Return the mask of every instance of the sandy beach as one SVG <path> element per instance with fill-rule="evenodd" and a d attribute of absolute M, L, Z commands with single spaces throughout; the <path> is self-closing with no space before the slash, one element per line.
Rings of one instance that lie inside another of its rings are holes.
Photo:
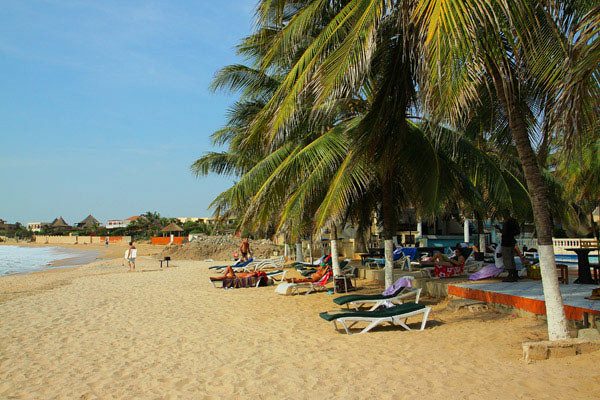
<path fill-rule="evenodd" d="M 197 261 L 175 261 L 172 268 L 160 271 L 156 260 L 149 255 L 139 258 L 138 273 L 127 273 L 119 258 L 111 258 L 105 253 L 106 258 L 84 266 L 0 278 L 0 398 L 15 399 L 147 399 L 261 398 L 296 399 L 302 398 L 387 399 L 411 398 L 456 399 L 588 399 L 600 397 L 600 352 L 527 364 L 521 360 L 521 342 L 546 338 L 546 327 L 540 319 L 517 317 L 492 311 L 470 312 L 453 312 L 446 310 L 445 303 L 435 304 L 426 330 L 408 332 L 396 327 L 383 327 L 364 335 L 349 336 L 337 332 L 317 315 L 320 311 L 337 309 L 327 293 L 288 297 L 275 295 L 273 287 L 228 290 L 214 289 L 208 280 L 208 263 Z"/>

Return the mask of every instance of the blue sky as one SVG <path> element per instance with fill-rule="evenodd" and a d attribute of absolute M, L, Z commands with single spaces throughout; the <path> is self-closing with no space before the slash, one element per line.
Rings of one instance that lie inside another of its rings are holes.
<path fill-rule="evenodd" d="M 212 1 L 208 0 L 101 1 L 83 0 L 2 0 L 0 16 L 0 218 L 13 222 L 50 221 L 59 214 L 72 224 L 91 213 L 101 220 L 126 217 L 147 211 L 157 211 L 166 216 L 209 216 L 207 207 L 213 197 L 231 184 L 232 178 L 214 176 L 198 179 L 190 173 L 189 166 L 201 154 L 211 149 L 209 135 L 224 124 L 227 108 L 236 96 L 226 93 L 212 93 L 207 89 L 215 72 L 224 65 L 240 62 L 233 47 L 252 30 L 255 0 Z"/>

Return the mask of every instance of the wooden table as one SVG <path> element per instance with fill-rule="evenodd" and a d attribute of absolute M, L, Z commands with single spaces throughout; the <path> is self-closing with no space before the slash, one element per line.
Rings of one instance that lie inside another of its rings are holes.
<path fill-rule="evenodd" d="M 592 277 L 590 268 L 589 257 L 589 252 L 597 250 L 594 248 L 568 248 L 564 250 L 575 252 L 577 254 L 578 264 L 578 278 L 573 282 L 576 284 L 591 284 L 596 283 Z"/>

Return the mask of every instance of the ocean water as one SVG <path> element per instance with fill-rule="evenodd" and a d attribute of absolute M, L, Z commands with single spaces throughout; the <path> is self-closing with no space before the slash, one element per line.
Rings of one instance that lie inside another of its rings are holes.
<path fill-rule="evenodd" d="M 31 247 L 9 246 L 0 246 L 0 276 L 5 275 L 21 273 L 26 273 L 36 271 L 47 268 L 50 262 L 70 257 L 70 254 L 56 247 Z"/>

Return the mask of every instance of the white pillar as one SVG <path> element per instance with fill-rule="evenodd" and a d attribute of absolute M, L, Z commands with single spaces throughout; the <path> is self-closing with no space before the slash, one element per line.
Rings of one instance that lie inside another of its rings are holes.
<path fill-rule="evenodd" d="M 302 242 L 300 241 L 298 242 L 297 242 L 295 246 L 296 252 L 296 262 L 304 262 L 304 259 L 302 251 Z"/>
<path fill-rule="evenodd" d="M 416 238 L 418 238 L 422 237 L 423 228 L 422 221 L 418 221 L 417 224 L 417 233 Z"/>
<path fill-rule="evenodd" d="M 494 243 L 498 244 L 497 230 L 496 229 L 493 223 L 495 221 L 489 220 L 488 220 L 490 224 L 491 228 L 490 230 L 491 242 Z"/>
<path fill-rule="evenodd" d="M 174 234 L 171 233 L 170 236 L 170 240 L 169 244 L 172 244 L 174 240 Z"/>
<path fill-rule="evenodd" d="M 339 257 L 337 237 L 337 229 L 335 225 L 333 225 L 331 230 L 330 243 L 331 248 L 332 266 L 334 276 L 338 276 L 342 274 L 341 273 L 339 262 Z"/>
<path fill-rule="evenodd" d="M 464 242 L 466 242 L 468 244 L 470 242 L 469 223 L 469 219 L 466 219 L 465 217 L 464 224 Z"/>

